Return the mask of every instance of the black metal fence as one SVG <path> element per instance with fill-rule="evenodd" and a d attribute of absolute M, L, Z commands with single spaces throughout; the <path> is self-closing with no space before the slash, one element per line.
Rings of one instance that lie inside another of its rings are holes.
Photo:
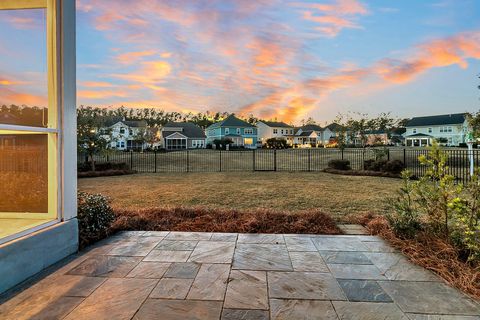
<path fill-rule="evenodd" d="M 268 149 L 246 150 L 235 150 L 227 151 L 203 149 L 165 152 L 113 152 L 103 155 L 95 156 L 95 161 L 99 163 L 108 162 L 125 163 L 135 170 L 146 173 L 169 172 L 221 172 L 244 171 L 321 171 L 328 167 L 328 161 L 335 159 L 349 160 L 353 170 L 362 170 L 366 160 L 375 159 L 376 154 L 373 149 L 339 149 L 312 148 L 308 149 L 294 149 L 276 150 Z M 419 156 L 428 153 L 427 149 L 391 148 L 385 156 L 389 160 L 401 160 L 407 169 L 411 170 L 414 175 L 419 176 L 423 175 L 426 169 L 418 160 Z M 465 149 L 445 149 L 449 157 L 448 163 L 451 173 L 460 181 L 469 181 L 469 151 Z M 474 162 L 476 166 L 480 165 L 480 150 L 473 150 Z M 78 155 L 78 162 L 85 162 L 85 155 Z"/>

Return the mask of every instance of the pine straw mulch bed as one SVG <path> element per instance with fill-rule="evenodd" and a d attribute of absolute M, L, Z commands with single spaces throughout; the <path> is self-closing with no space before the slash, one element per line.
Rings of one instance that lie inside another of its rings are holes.
<path fill-rule="evenodd" d="M 389 172 L 385 172 L 366 170 L 342 170 L 330 168 L 327 168 L 322 171 L 324 172 L 332 174 L 336 174 L 350 176 L 367 176 L 378 177 L 397 178 L 401 178 L 400 174 L 397 174 Z"/>
<path fill-rule="evenodd" d="M 387 220 L 384 216 L 379 216 L 367 215 L 354 220 L 363 225 L 374 235 L 378 235 L 385 239 L 391 246 L 399 250 L 405 255 L 414 263 L 434 272 L 445 280 L 448 284 L 461 290 L 475 299 L 480 300 L 480 264 L 475 265 L 468 263 L 463 260 L 460 252 L 454 247 L 443 239 L 424 234 L 419 234 L 416 239 L 411 240 L 407 239 L 402 239 L 396 236 L 391 229 Z"/>
<path fill-rule="evenodd" d="M 208 232 L 251 233 L 327 234 L 342 234 L 341 230 L 337 227 L 336 223 L 329 215 L 317 210 L 311 210 L 297 213 L 293 213 L 264 210 L 240 211 L 232 210 L 197 208 L 185 208 L 181 207 L 171 208 L 157 208 L 134 210 L 115 209 L 116 219 L 112 225 L 110 232 L 133 230 L 160 231 L 164 230 L 175 231 Z"/>

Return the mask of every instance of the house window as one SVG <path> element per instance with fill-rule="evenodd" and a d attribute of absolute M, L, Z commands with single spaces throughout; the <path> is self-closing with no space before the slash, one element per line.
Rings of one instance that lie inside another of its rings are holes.
<path fill-rule="evenodd" d="M 12 62 L 17 66 L 6 74 L 2 74 L 6 81 L 13 80 L 24 82 L 21 87 L 14 83 L 8 86 L 7 90 L 20 91 L 25 94 L 13 94 L 4 96 L 2 104 L 20 106 L 16 108 L 7 107 L 0 112 L 0 191 L 0 244 L 32 231 L 56 223 L 61 215 L 60 211 L 63 193 L 60 183 L 63 165 L 59 158 L 59 137 L 61 133 L 62 114 L 59 110 L 60 93 L 57 88 L 63 83 L 58 79 L 60 46 L 57 42 L 58 27 L 55 18 L 55 1 L 26 1 L 6 0 L 0 2 L 0 32 L 2 36 L 2 47 L 9 50 L 0 50 L 0 70 Z M 33 28 L 17 25 L 10 21 L 28 21 L 29 26 L 37 26 Z M 13 52 L 21 53 L 21 57 L 9 55 Z M 30 101 L 28 96 L 35 97 Z M 31 75 L 35 75 L 34 82 Z"/>
<path fill-rule="evenodd" d="M 273 134 L 278 134 L 278 129 L 273 129 Z"/>
<path fill-rule="evenodd" d="M 414 135 L 415 134 L 417 133 L 417 129 L 415 127 L 413 130 Z"/>
<path fill-rule="evenodd" d="M 251 128 L 245 128 L 244 130 L 244 134 L 248 135 L 252 135 L 253 133 L 253 129 Z"/>
<path fill-rule="evenodd" d="M 225 128 L 225 134 L 228 135 L 229 133 L 229 128 Z"/>
<path fill-rule="evenodd" d="M 241 130 L 242 129 L 238 128 L 237 127 L 236 132 L 239 136 L 241 134 Z"/>
<path fill-rule="evenodd" d="M 133 130 L 131 129 L 129 129 L 129 134 L 130 136 L 133 135 Z"/>
<path fill-rule="evenodd" d="M 285 130 L 281 129 L 281 133 L 283 136 L 284 132 L 284 131 Z"/>
<path fill-rule="evenodd" d="M 253 138 L 244 138 L 244 145 L 253 145 Z"/>
<path fill-rule="evenodd" d="M 453 131 L 451 126 L 449 127 L 448 128 L 448 132 L 452 132 Z"/>
<path fill-rule="evenodd" d="M 428 128 L 428 133 L 432 133 L 433 129 L 432 131 L 432 128 Z"/>
<path fill-rule="evenodd" d="M 124 134 L 125 132 L 125 128 L 121 127 L 119 131 L 121 133 L 119 134 Z"/>

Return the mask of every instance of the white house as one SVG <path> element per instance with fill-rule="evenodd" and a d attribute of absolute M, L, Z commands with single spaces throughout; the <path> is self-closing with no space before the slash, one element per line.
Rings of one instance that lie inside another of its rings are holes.
<path fill-rule="evenodd" d="M 296 129 L 293 139 L 293 145 L 300 147 L 308 147 L 317 146 L 323 143 L 323 128 L 315 124 L 309 124 Z"/>
<path fill-rule="evenodd" d="M 108 134 L 104 136 L 109 142 L 110 148 L 120 150 L 143 150 L 146 146 L 146 144 L 142 138 L 142 135 L 146 135 L 147 125 L 146 121 L 128 121 L 124 119 L 121 120 L 115 119 L 107 122 Z"/>
<path fill-rule="evenodd" d="M 293 141 L 294 131 L 294 127 L 283 122 L 265 121 L 259 121 L 256 125 L 258 129 L 258 142 L 264 145 L 268 139 L 273 138 L 277 138 L 286 139 L 287 143 L 291 145 Z"/>
<path fill-rule="evenodd" d="M 451 114 L 419 117 L 415 117 L 408 121 L 406 125 L 405 142 L 405 146 L 427 146 L 431 145 L 433 138 L 443 145 L 452 146 L 457 146 L 461 143 L 465 143 L 466 136 L 468 132 L 468 124 L 466 116 L 466 113 L 458 113 L 456 114 Z"/>
<path fill-rule="evenodd" d="M 161 140 L 162 146 L 167 150 L 192 149 L 204 149 L 206 146 L 206 136 L 202 128 L 197 125 L 193 123 L 185 122 L 171 122 L 166 124 L 161 130 Z"/>

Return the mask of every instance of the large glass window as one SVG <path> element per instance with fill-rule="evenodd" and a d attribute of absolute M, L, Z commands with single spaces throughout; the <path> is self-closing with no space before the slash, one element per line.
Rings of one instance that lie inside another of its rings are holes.
<path fill-rule="evenodd" d="M 0 244 L 27 230 L 55 222 L 58 218 L 58 134 L 57 109 L 55 75 L 55 31 L 53 9 L 53 0 L 32 0 L 16 1 L 6 0 L 0 2 L 0 185 Z"/>

